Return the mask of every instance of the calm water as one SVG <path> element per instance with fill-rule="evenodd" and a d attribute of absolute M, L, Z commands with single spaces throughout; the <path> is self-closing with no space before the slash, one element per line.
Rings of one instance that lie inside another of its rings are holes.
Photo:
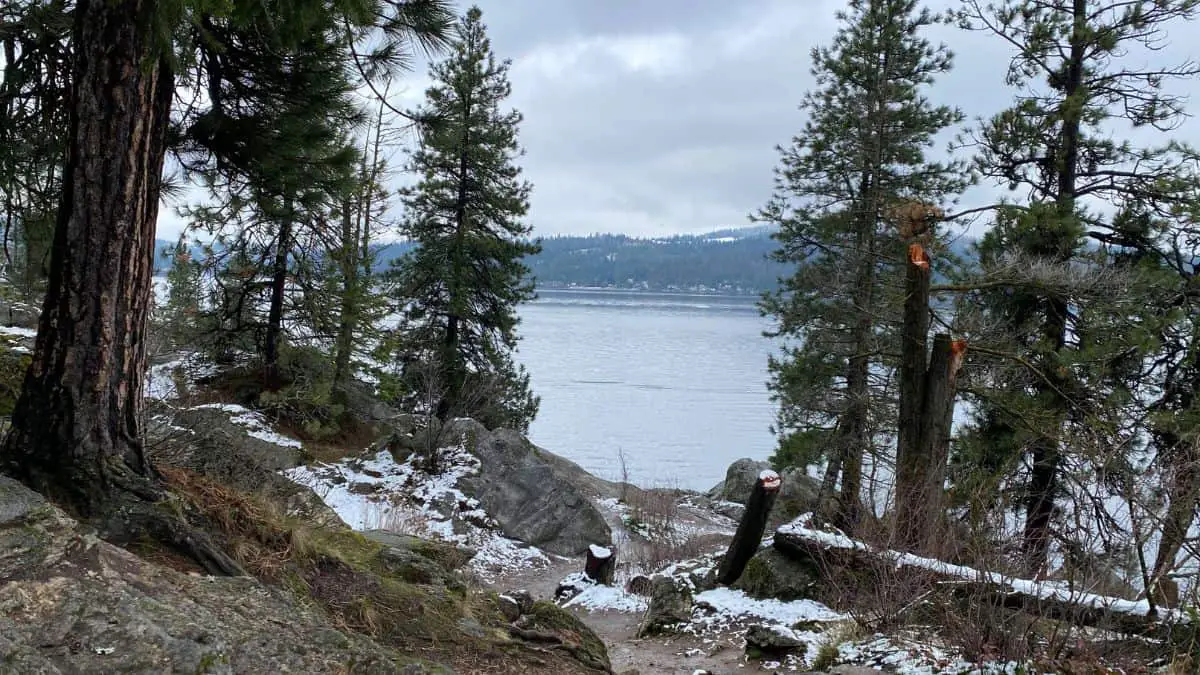
<path fill-rule="evenodd" d="M 741 457 L 768 458 L 775 443 L 769 428 L 774 413 L 765 387 L 767 357 L 773 347 L 760 333 L 768 325 L 758 315 L 753 298 L 590 291 L 541 291 L 540 299 L 523 307 L 519 359 L 530 370 L 533 389 L 541 396 L 541 409 L 529 433 L 534 443 L 574 461 L 595 474 L 608 479 L 620 478 L 618 451 L 624 452 L 631 482 L 646 486 L 666 486 L 704 490 L 723 479 L 728 464 Z"/>

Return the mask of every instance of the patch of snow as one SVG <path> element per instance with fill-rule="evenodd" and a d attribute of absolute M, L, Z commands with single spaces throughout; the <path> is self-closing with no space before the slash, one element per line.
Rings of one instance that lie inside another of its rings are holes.
<path fill-rule="evenodd" d="M 588 547 L 593 557 L 599 559 L 606 559 L 611 557 L 612 553 L 611 549 L 593 544 Z"/>
<path fill-rule="evenodd" d="M 786 602 L 774 599 L 754 599 L 739 590 L 727 588 L 717 588 L 697 594 L 694 599 L 697 604 L 704 603 L 714 611 L 718 617 L 752 617 L 787 627 L 803 622 L 833 622 L 845 620 L 846 616 L 837 612 L 818 602 L 806 599 Z"/>
<path fill-rule="evenodd" d="M 878 634 L 865 640 L 840 645 L 838 662 L 882 669 L 902 675 L 1013 675 L 1029 671 L 1016 662 L 989 662 L 974 664 L 964 660 L 958 654 L 923 640 L 913 639 L 902 636 L 884 636 Z"/>
<path fill-rule="evenodd" d="M 8 335 L 29 338 L 36 338 L 37 334 L 37 330 L 15 326 L 0 326 L 0 335 Z"/>
<path fill-rule="evenodd" d="M 593 611 L 612 611 L 628 613 L 644 613 L 648 608 L 648 598 L 629 593 L 618 587 L 592 583 L 586 585 L 581 593 L 565 603 L 563 607 L 577 607 Z"/>
<path fill-rule="evenodd" d="M 359 530 L 381 529 L 442 540 L 476 549 L 476 554 L 468 564 L 472 571 L 487 582 L 506 572 L 546 568 L 551 560 L 539 549 L 505 537 L 477 500 L 465 495 L 457 486 L 461 478 L 479 473 L 479 461 L 461 444 L 438 450 L 442 471 L 432 475 L 417 466 L 415 456 L 398 463 L 387 450 L 363 457 L 346 459 L 336 463 L 297 467 L 283 472 L 289 479 L 313 489 L 352 529 Z"/>
<path fill-rule="evenodd" d="M 211 376 L 217 372 L 217 366 L 206 360 L 200 354 L 190 353 L 181 358 L 153 366 L 147 370 L 144 392 L 146 398 L 162 402 L 178 399 L 182 393 L 178 390 L 177 377 L 181 377 L 186 387 L 191 388 L 199 378 Z"/>
<path fill-rule="evenodd" d="M 193 409 L 213 409 L 232 414 L 229 421 L 245 428 L 247 435 L 257 439 L 283 447 L 302 448 L 301 441 L 280 434 L 272 429 L 264 417 L 259 413 L 235 404 L 205 404 L 193 407 Z"/>

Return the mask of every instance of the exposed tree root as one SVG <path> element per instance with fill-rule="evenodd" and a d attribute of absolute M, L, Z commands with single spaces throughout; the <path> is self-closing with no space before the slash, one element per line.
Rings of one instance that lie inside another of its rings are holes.
<path fill-rule="evenodd" d="M 235 560 L 220 547 L 204 529 L 192 523 L 204 520 L 190 504 L 178 498 L 161 485 L 159 480 L 128 471 L 119 471 L 112 479 L 111 494 L 102 513 L 93 518 L 103 539 L 120 546 L 150 540 L 163 545 L 193 560 L 209 574 L 219 576 L 243 576 L 247 573 Z"/>

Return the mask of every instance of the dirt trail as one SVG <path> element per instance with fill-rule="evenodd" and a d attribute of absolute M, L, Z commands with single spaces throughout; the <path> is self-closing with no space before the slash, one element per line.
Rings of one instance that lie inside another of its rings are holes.
<path fill-rule="evenodd" d="M 700 668 L 721 675 L 737 672 L 755 672 L 747 666 L 740 648 L 734 646 L 738 636 L 727 636 L 723 639 L 701 638 L 689 635 L 642 639 L 636 637 L 641 614 L 612 611 L 591 611 L 575 607 L 567 607 L 591 628 L 606 642 L 614 672 L 618 674 L 636 672 L 642 675 L 691 675 Z M 486 585 L 499 592 L 526 590 L 537 600 L 551 600 L 560 580 L 567 575 L 583 569 L 584 558 L 574 560 L 555 560 L 550 567 L 536 570 L 527 570 L 499 577 Z"/>

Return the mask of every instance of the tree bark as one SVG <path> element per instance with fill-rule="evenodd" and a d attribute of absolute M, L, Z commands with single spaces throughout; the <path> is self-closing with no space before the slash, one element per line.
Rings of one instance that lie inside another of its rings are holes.
<path fill-rule="evenodd" d="M 942 530 L 945 473 L 948 459 L 957 377 L 965 349 L 965 343 L 953 341 L 947 333 L 935 335 L 926 378 L 920 424 L 920 446 L 922 454 L 915 485 L 920 498 L 914 512 L 921 530 L 913 533 L 912 543 L 919 551 L 934 552 Z"/>
<path fill-rule="evenodd" d="M 146 457 L 141 426 L 146 350 L 145 336 L 150 305 L 155 230 L 173 79 L 167 63 L 152 52 L 155 3 L 148 0 L 80 0 L 75 9 L 72 42 L 74 53 L 68 148 L 63 189 L 51 253 L 50 274 L 33 357 L 14 411 L 11 431 L 0 451 L 0 468 L 80 517 L 98 522 L 103 536 L 122 540 L 145 532 L 193 555 L 211 571 L 237 573 L 237 565 L 198 534 L 164 515 L 168 510 L 150 504 L 166 495 Z"/>
<path fill-rule="evenodd" d="M 718 569 L 718 582 L 727 585 L 734 583 L 743 573 L 746 565 L 759 549 L 769 516 L 781 484 L 779 475 L 772 471 L 760 475 L 746 503 L 746 508 L 738 528 Z"/>
<path fill-rule="evenodd" d="M 358 233 L 355 231 L 350 199 L 343 202 L 342 225 L 342 249 L 341 254 L 342 288 L 339 317 L 338 332 L 335 343 L 335 365 L 334 382 L 337 387 L 342 386 L 348 381 L 354 334 L 357 327 L 358 315 L 357 301 L 360 292 L 358 274 Z"/>
<path fill-rule="evenodd" d="M 927 341 L 929 322 L 930 261 L 920 244 L 912 243 L 907 252 L 905 297 L 901 337 L 901 361 L 899 369 L 899 410 L 896 467 L 896 537 L 900 546 L 914 549 L 923 535 L 925 467 L 929 464 L 922 432 L 922 424 L 927 374 Z"/>
<path fill-rule="evenodd" d="M 1073 0 L 1072 7 L 1073 26 L 1062 89 L 1063 101 L 1060 105 L 1063 119 L 1058 138 L 1061 153 L 1056 157 L 1055 196 L 1058 219 L 1075 219 L 1077 172 L 1083 108 L 1076 99 L 1083 82 L 1088 25 L 1087 0 Z M 1040 570 L 1046 566 L 1050 537 L 1050 531 L 1058 483 L 1061 442 L 1057 435 L 1066 420 L 1065 410 L 1068 404 L 1057 390 L 1044 383 L 1038 383 L 1038 393 L 1052 400 L 1060 422 L 1037 440 L 1032 452 L 1032 466 L 1023 543 L 1028 570 Z M 1047 308 L 1043 326 L 1043 339 L 1049 343 L 1056 357 L 1064 348 L 1067 331 L 1067 307 L 1064 301 L 1057 299 L 1046 299 Z M 1076 241 L 1055 241 L 1046 253 L 1063 263 L 1069 259 Z M 1048 370 L 1055 370 L 1058 364 L 1051 362 L 1045 364 Z"/>
<path fill-rule="evenodd" d="M 267 373 L 268 387 L 274 389 L 280 385 L 278 367 L 279 348 L 282 340 L 282 324 L 288 272 L 288 265 L 292 244 L 293 216 L 290 199 L 280 224 L 276 245 L 275 257 L 272 269 L 273 273 L 264 350 L 264 363 Z"/>

